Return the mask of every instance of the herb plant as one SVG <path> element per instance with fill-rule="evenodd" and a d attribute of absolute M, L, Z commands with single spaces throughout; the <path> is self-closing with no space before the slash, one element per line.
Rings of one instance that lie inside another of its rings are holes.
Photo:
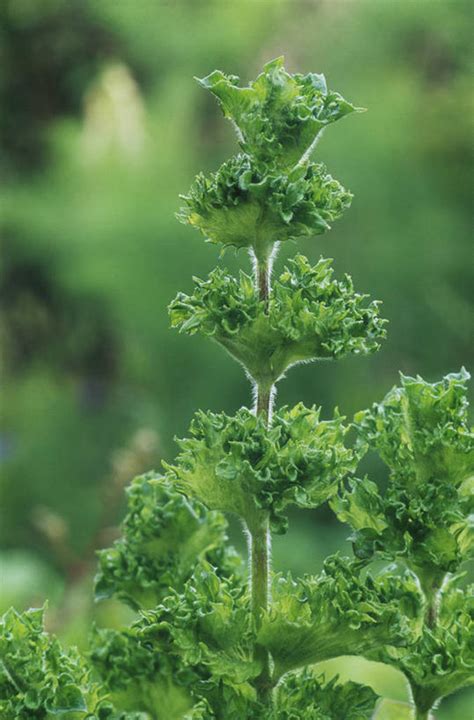
<path fill-rule="evenodd" d="M 389 469 L 388 488 L 383 494 L 370 479 L 351 479 L 342 494 L 331 502 L 339 518 L 352 526 L 355 555 L 365 562 L 378 558 L 394 561 L 406 571 L 400 581 L 407 589 L 405 603 L 400 609 L 410 615 L 415 632 L 415 641 L 407 647 L 390 652 L 382 647 L 374 656 L 400 669 L 408 679 L 418 720 L 424 720 L 443 697 L 474 682 L 474 585 L 462 589 L 462 565 L 474 555 L 474 436 L 468 425 L 466 391 L 467 372 L 447 376 L 440 382 L 431 385 L 420 378 L 401 377 L 401 386 L 392 390 L 380 404 L 356 415 L 355 421 L 360 443 L 366 443 L 376 451 Z"/>
<path fill-rule="evenodd" d="M 254 407 L 239 409 L 235 415 L 197 411 L 174 463 L 164 465 L 164 474 L 149 473 L 134 479 L 128 490 L 128 510 L 119 539 L 112 548 L 100 552 L 96 589 L 97 599 L 116 597 L 138 614 L 132 625 L 121 630 L 95 628 L 87 660 L 66 652 L 43 632 L 40 612 L 6 614 L 0 626 L 0 709 L 6 719 L 54 717 L 129 720 L 369 720 L 378 712 L 377 696 L 371 689 L 352 682 L 327 681 L 312 665 L 349 653 L 391 664 L 403 671 L 411 687 L 416 719 L 425 720 L 442 697 L 474 681 L 473 600 L 459 570 L 474 546 L 472 520 L 473 438 L 468 429 L 465 390 L 467 374 L 451 375 L 435 385 L 402 376 L 402 384 L 371 410 L 357 414 L 353 425 L 336 413 L 324 420 L 318 407 L 274 407 L 275 386 L 295 364 L 375 352 L 386 333 L 377 303 L 356 292 L 349 276 L 334 278 L 331 260 L 321 259 L 314 266 L 300 253 L 275 275 L 272 271 L 280 243 L 326 232 L 350 204 L 351 194 L 312 158 L 323 128 L 359 109 L 328 88 L 322 75 L 287 74 L 281 58 L 267 64 L 259 77 L 247 87 L 240 87 L 238 78 L 217 71 L 198 82 L 216 96 L 222 111 L 235 127 L 241 152 L 208 177 L 197 176 L 178 218 L 200 230 L 209 242 L 249 251 L 253 271 L 234 277 L 219 267 L 204 280 L 195 278 L 192 294 L 179 293 L 170 306 L 171 324 L 182 332 L 209 336 L 242 366 L 252 386 Z M 328 557 L 320 574 L 296 579 L 271 570 L 271 534 L 287 532 L 289 505 L 315 509 L 328 501 L 339 519 L 353 526 L 354 558 Z M 377 450 L 390 471 L 387 491 L 357 474 L 358 464 L 368 449 Z M 248 566 L 228 543 L 226 513 L 239 517 L 248 540 Z M 379 573 L 367 567 L 376 558 L 393 562 Z M 355 443 L 347 440 L 350 429 L 356 433 Z"/>

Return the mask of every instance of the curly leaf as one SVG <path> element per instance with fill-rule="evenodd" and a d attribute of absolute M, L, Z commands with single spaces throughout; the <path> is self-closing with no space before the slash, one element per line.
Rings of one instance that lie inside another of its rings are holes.
<path fill-rule="evenodd" d="M 358 463 L 358 455 L 345 446 L 343 441 L 347 430 L 343 424 L 343 419 L 336 414 L 333 420 L 320 421 L 318 409 L 299 404 L 291 409 L 284 407 L 278 410 L 273 417 L 271 430 L 267 429 L 264 419 L 244 407 L 233 417 L 222 414 L 198 412 L 191 423 L 191 438 L 178 441 L 181 451 L 174 466 L 166 465 L 169 477 L 183 493 L 193 495 L 210 508 L 236 514 L 244 520 L 251 531 L 258 525 L 263 511 L 269 514 L 273 530 L 284 533 L 287 523 L 284 511 L 289 504 L 310 508 L 319 506 L 335 493 L 339 483 Z"/>
<path fill-rule="evenodd" d="M 269 720 L 295 720 L 300 717 L 309 720 L 369 720 L 372 716 L 377 699 L 377 695 L 369 688 L 353 682 L 339 684 L 337 676 L 326 683 L 324 676 L 317 677 L 309 669 L 297 674 L 288 674 L 278 686 L 276 697 L 276 708 L 270 716 Z"/>
<path fill-rule="evenodd" d="M 283 66 L 284 58 L 280 57 L 264 65 L 263 73 L 246 87 L 238 87 L 239 78 L 216 71 L 198 81 L 203 87 L 210 90 L 217 98 L 225 116 L 231 120 L 236 128 L 242 148 L 249 154 L 265 162 L 271 162 L 284 167 L 293 166 L 313 146 L 322 129 L 350 113 L 361 110 L 345 100 L 339 93 L 328 90 L 324 76 L 313 73 L 305 75 L 287 73 Z"/>
<path fill-rule="evenodd" d="M 400 605 L 403 600 L 395 590 L 385 583 L 378 583 L 368 575 L 364 580 L 360 575 L 360 563 L 333 556 L 326 560 L 323 571 L 319 577 L 306 576 L 296 581 L 289 577 L 277 577 L 274 584 L 274 598 L 271 609 L 264 621 L 257 640 L 271 652 L 275 665 L 275 676 L 279 677 L 290 670 L 316 663 L 341 655 L 369 655 L 379 648 L 388 645 L 397 645 L 411 640 L 411 633 L 400 611 Z M 412 590 L 404 588 L 404 592 L 409 595 L 409 604 L 413 603 Z"/>
<path fill-rule="evenodd" d="M 216 340 L 234 357 L 243 364 L 252 378 L 273 383 L 293 364 L 315 360 L 340 358 L 350 354 L 368 354 L 377 350 L 381 339 L 385 336 L 384 321 L 379 316 L 378 302 L 366 303 L 366 296 L 355 292 L 350 277 L 346 276 L 341 280 L 334 280 L 330 260 L 322 259 L 313 268 L 304 256 L 298 254 L 274 283 L 273 291 L 267 306 L 259 298 L 251 277 L 241 272 L 238 280 L 228 275 L 225 270 L 215 269 L 206 282 L 195 278 L 195 291 L 190 297 L 181 292 L 169 307 L 172 326 L 190 334 L 199 332 Z"/>
<path fill-rule="evenodd" d="M 116 713 L 112 705 L 106 701 L 106 694 L 103 687 L 91 679 L 89 670 L 84 660 L 75 649 L 64 651 L 57 640 L 43 631 L 43 610 L 30 610 L 20 614 L 11 608 L 0 620 L 0 714 L 3 720 L 47 720 L 58 715 L 66 720 L 85 718 L 92 720 L 141 720 L 138 714 Z"/>
<path fill-rule="evenodd" d="M 207 177 L 201 174 L 196 177 L 188 195 L 181 196 L 185 203 L 177 215 L 181 222 L 195 226 L 203 233 L 208 241 L 238 248 L 253 247 L 257 255 L 268 252 L 275 243 L 323 233 L 330 228 L 330 223 L 340 217 L 345 209 L 350 206 L 352 195 L 328 174 L 322 164 L 306 163 L 286 175 L 275 169 L 258 169 L 252 159 L 245 155 L 240 154 L 221 165 L 219 170 Z"/>
<path fill-rule="evenodd" d="M 401 387 L 393 389 L 380 404 L 356 415 L 356 426 L 361 444 L 366 443 L 377 451 L 390 469 L 390 483 L 383 493 L 366 480 L 351 480 L 349 486 L 332 505 L 341 520 L 349 522 L 355 530 L 354 540 L 356 556 L 368 559 L 378 555 L 388 558 L 402 557 L 418 575 L 426 592 L 440 585 L 446 572 L 456 572 L 460 565 L 471 556 L 474 545 L 472 512 L 474 498 L 472 480 L 474 473 L 474 436 L 467 423 L 466 383 L 469 375 L 464 371 L 446 376 L 441 382 L 430 384 L 419 378 L 402 377 Z"/>
<path fill-rule="evenodd" d="M 199 680 L 198 676 L 189 670 L 185 670 L 171 657 L 155 652 L 149 644 L 144 643 L 134 627 L 122 631 L 95 628 L 91 638 L 91 648 L 89 656 L 95 669 L 110 692 L 115 706 L 123 710 L 139 710 L 146 713 L 154 720 L 181 720 L 183 714 L 191 708 L 192 703 L 190 687 Z"/>
<path fill-rule="evenodd" d="M 195 703 L 206 702 L 218 718 L 233 720 L 244 717 L 252 717 L 252 713 L 257 704 L 255 691 L 250 682 L 261 672 L 260 664 L 253 659 L 254 635 L 250 603 L 246 588 L 234 579 L 220 579 L 210 565 L 203 564 L 186 584 L 182 593 L 172 593 L 154 610 L 146 612 L 135 626 L 142 643 L 152 648 L 154 653 L 167 657 L 180 668 L 177 678 L 191 674 L 195 678 L 190 686 Z"/>
<path fill-rule="evenodd" d="M 128 499 L 128 513 L 122 525 L 123 537 L 116 542 L 113 547 L 99 552 L 99 570 L 96 579 L 96 597 L 100 599 L 115 596 L 135 609 L 154 607 L 168 592 L 172 585 L 177 591 L 181 589 L 194 570 L 196 562 L 206 559 L 217 567 L 222 575 L 241 571 L 242 562 L 232 547 L 226 545 L 227 538 L 226 534 L 227 522 L 221 514 L 207 511 L 202 505 L 186 498 L 160 476 L 150 472 L 135 479 L 127 491 Z"/>
<path fill-rule="evenodd" d="M 457 577 L 441 592 L 440 603 L 436 624 L 432 627 L 424 626 L 421 634 L 416 642 L 407 648 L 401 649 L 379 658 L 394 665 L 404 673 L 409 680 L 417 707 L 426 711 L 432 708 L 440 699 L 474 683 L 474 585 L 462 590 L 457 587 Z"/>

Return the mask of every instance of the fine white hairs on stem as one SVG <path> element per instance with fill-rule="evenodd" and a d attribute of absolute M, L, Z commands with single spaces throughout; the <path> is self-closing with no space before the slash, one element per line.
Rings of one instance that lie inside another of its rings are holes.
<path fill-rule="evenodd" d="M 297 164 L 299 167 L 309 160 L 318 143 L 321 138 L 325 128 L 321 128 L 316 135 L 314 139 L 302 156 Z"/>

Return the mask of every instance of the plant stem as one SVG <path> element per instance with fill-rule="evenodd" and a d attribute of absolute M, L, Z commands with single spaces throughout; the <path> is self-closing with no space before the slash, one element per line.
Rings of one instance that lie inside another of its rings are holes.
<path fill-rule="evenodd" d="M 430 716 L 430 712 L 428 711 L 422 711 L 416 710 L 415 720 L 429 720 Z"/>
<path fill-rule="evenodd" d="M 256 414 L 261 414 L 265 415 L 268 423 L 270 423 L 271 419 L 272 403 L 272 398 L 273 386 L 267 387 L 258 386 L 257 390 L 256 405 Z"/>
<path fill-rule="evenodd" d="M 261 624 L 262 613 L 268 610 L 270 599 L 270 554 L 271 540 L 268 515 L 266 513 L 257 524 L 250 529 L 251 543 L 250 548 L 251 560 L 250 564 L 251 576 L 251 596 L 252 612 L 257 632 Z M 260 661 L 262 668 L 260 675 L 256 678 L 255 683 L 258 697 L 263 705 L 270 706 L 272 702 L 272 689 L 271 664 L 269 652 L 263 647 L 256 643 L 254 651 L 254 658 Z M 254 269 L 256 286 L 261 300 L 265 302 L 265 311 L 268 311 L 268 303 L 271 290 L 270 278 L 271 266 L 271 258 L 267 253 L 262 258 L 255 255 Z M 267 384 L 257 383 L 255 414 L 264 416 L 267 427 L 271 424 L 271 417 L 273 386 Z"/>
<path fill-rule="evenodd" d="M 438 614 L 440 598 L 440 591 L 443 585 L 445 578 L 444 574 L 429 568 L 417 567 L 411 568 L 417 575 L 425 600 L 424 626 L 432 630 L 435 629 L 438 621 Z M 409 678 L 409 683 L 413 701 L 415 708 L 415 720 L 428 720 L 432 717 L 431 711 L 436 703 L 436 697 L 431 694 L 428 689 L 417 685 L 413 680 Z"/>
<path fill-rule="evenodd" d="M 267 311 L 270 292 L 270 263 L 268 257 L 263 260 L 256 259 L 256 276 L 258 290 L 260 299 L 265 302 L 265 308 Z"/>
<path fill-rule="evenodd" d="M 270 552 L 270 536 L 268 524 L 268 517 L 258 528 L 254 528 L 251 533 L 251 587 L 252 595 L 251 599 L 254 622 L 257 632 L 261 624 L 262 613 L 268 609 L 269 603 Z M 268 651 L 256 643 L 254 651 L 254 658 L 260 662 L 262 666 L 261 674 L 256 678 L 255 685 L 259 699 L 263 704 L 271 705 L 272 689 L 270 659 Z"/>

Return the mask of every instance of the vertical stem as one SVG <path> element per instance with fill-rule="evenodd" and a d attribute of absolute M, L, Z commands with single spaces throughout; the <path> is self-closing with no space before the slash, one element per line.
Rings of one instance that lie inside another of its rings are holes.
<path fill-rule="evenodd" d="M 251 541 L 250 547 L 251 559 L 250 565 L 251 573 L 252 612 L 257 632 L 261 624 L 262 613 L 268 609 L 270 600 L 270 550 L 271 540 L 268 515 L 266 514 L 250 529 Z M 254 650 L 254 657 L 261 662 L 262 670 L 255 682 L 258 697 L 263 705 L 270 706 L 272 701 L 272 685 L 270 656 L 268 651 L 257 643 Z M 271 257 L 267 254 L 262 257 L 255 256 L 255 262 L 254 266 L 256 286 L 261 300 L 265 302 L 265 308 L 267 312 L 270 293 Z M 264 416 L 267 427 L 271 423 L 272 385 L 257 383 L 255 410 L 256 414 Z"/>
<path fill-rule="evenodd" d="M 271 422 L 272 398 L 273 386 L 267 387 L 268 386 L 263 387 L 261 385 L 257 387 L 256 404 L 256 415 L 261 414 L 265 415 L 267 420 L 267 425 Z"/>
<path fill-rule="evenodd" d="M 257 628 L 261 625 L 261 611 L 268 610 L 269 592 L 269 573 L 270 551 L 268 520 L 265 520 L 260 526 L 252 531 L 251 536 L 251 561 L 252 583 L 252 612 L 255 620 L 255 624 Z"/>
<path fill-rule="evenodd" d="M 268 517 L 263 522 L 251 531 L 250 549 L 251 553 L 251 587 L 252 595 L 251 599 L 254 622 L 257 632 L 261 624 L 262 613 L 268 609 L 269 603 L 270 557 L 270 538 Z M 272 698 L 272 688 L 270 658 L 267 650 L 256 643 L 254 650 L 254 658 L 260 662 L 262 666 L 261 674 L 256 678 L 255 684 L 259 700 L 265 705 L 270 705 Z"/>
<path fill-rule="evenodd" d="M 256 275 L 257 287 L 260 299 L 265 302 L 265 310 L 268 310 L 268 303 L 270 292 L 270 262 L 268 257 L 261 259 L 256 259 Z"/>
<path fill-rule="evenodd" d="M 411 569 L 415 572 L 425 599 L 424 626 L 430 629 L 435 629 L 438 621 L 438 614 L 440 599 L 440 592 L 446 576 L 441 572 L 425 567 L 414 567 Z M 417 685 L 410 677 L 409 682 L 413 701 L 415 708 L 415 720 L 429 720 L 432 718 L 431 711 L 435 704 L 437 699 L 427 687 Z"/>

